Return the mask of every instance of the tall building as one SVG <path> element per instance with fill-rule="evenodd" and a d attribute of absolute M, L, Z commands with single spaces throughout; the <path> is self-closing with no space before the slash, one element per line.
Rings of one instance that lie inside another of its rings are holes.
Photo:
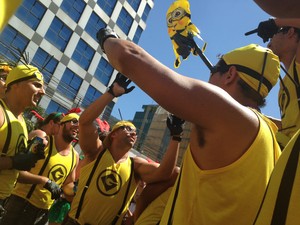
<path fill-rule="evenodd" d="M 143 105 L 144 112 L 136 112 L 133 122 L 137 128 L 138 139 L 134 148 L 147 157 L 157 162 L 161 161 L 166 151 L 169 144 L 170 138 L 170 132 L 166 125 L 166 121 L 168 113 L 165 109 L 157 105 Z M 178 167 L 181 164 L 183 155 L 188 145 L 192 124 L 189 122 L 185 122 L 177 163 Z"/>
<path fill-rule="evenodd" d="M 96 34 L 99 29 L 107 26 L 111 28 L 123 39 L 131 40 L 137 44 L 146 25 L 147 18 L 154 5 L 154 0 L 24 0 L 22 5 L 18 9 L 0 35 L 0 57 L 10 61 L 19 62 L 21 53 L 30 57 L 31 63 L 39 68 L 44 75 L 46 95 L 41 100 L 39 104 L 44 109 L 47 114 L 54 111 L 65 112 L 74 107 L 86 108 L 90 103 L 103 94 L 117 73 L 109 63 L 105 54 L 103 54 L 96 38 Z M 116 98 L 106 109 L 101 118 L 108 120 L 116 100 Z"/>

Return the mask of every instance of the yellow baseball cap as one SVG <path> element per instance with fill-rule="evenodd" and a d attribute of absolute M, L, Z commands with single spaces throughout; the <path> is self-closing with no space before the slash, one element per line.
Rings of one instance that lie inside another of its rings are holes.
<path fill-rule="evenodd" d="M 278 56 L 276 55 L 269 49 L 256 44 L 252 44 L 236 49 L 223 55 L 222 58 L 228 66 L 235 66 L 239 73 L 240 78 L 246 82 L 250 86 L 255 90 L 264 98 L 265 98 L 277 82 L 280 74 L 280 62 Z"/>
<path fill-rule="evenodd" d="M 133 123 L 132 123 L 128 121 L 122 120 L 118 122 L 113 126 L 113 127 L 111 131 L 105 138 L 103 142 L 103 143 L 105 147 L 109 147 L 111 143 L 111 134 L 119 128 L 124 126 L 128 126 L 132 128 L 136 129 L 136 128 Z"/>
<path fill-rule="evenodd" d="M 60 123 L 64 123 L 72 120 L 75 119 L 79 120 L 79 116 L 80 117 L 78 114 L 74 113 L 72 113 L 65 115 L 60 121 Z"/>
<path fill-rule="evenodd" d="M 9 73 L 6 80 L 6 85 L 7 87 L 15 83 L 27 80 L 37 80 L 43 82 L 43 76 L 41 72 L 36 67 L 29 65 L 19 65 L 15 67 L 14 67 Z"/>

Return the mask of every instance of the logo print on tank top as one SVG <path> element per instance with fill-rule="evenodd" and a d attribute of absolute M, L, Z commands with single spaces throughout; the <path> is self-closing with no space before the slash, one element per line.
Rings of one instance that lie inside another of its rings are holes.
<path fill-rule="evenodd" d="M 67 169 L 64 165 L 60 164 L 56 164 L 56 165 L 52 167 L 49 171 L 48 175 L 49 179 L 53 180 L 54 181 L 59 185 L 63 183 L 65 179 L 67 173 Z"/>
<path fill-rule="evenodd" d="M 98 177 L 97 180 L 97 187 L 99 192 L 106 196 L 112 196 L 117 194 L 120 190 L 122 186 L 122 179 L 120 175 L 115 171 L 110 169 L 105 169 L 107 170 L 102 171 Z"/>

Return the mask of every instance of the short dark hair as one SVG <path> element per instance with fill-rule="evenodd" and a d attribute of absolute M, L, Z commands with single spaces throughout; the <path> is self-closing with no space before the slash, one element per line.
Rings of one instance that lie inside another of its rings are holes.
<path fill-rule="evenodd" d="M 63 116 L 63 113 L 58 112 L 54 112 L 50 114 L 43 120 L 38 122 L 36 128 L 39 129 L 43 126 L 48 124 L 52 119 L 54 123 L 59 123 Z"/>
<path fill-rule="evenodd" d="M 239 78 L 238 83 L 240 85 L 243 95 L 251 99 L 256 102 L 257 106 L 260 107 L 260 108 L 265 106 L 266 102 L 265 98 L 263 98 L 260 94 L 260 93 L 255 90 L 244 81 L 243 79 Z M 221 58 L 217 64 L 213 67 L 212 72 L 213 73 L 219 72 L 222 74 L 226 73 L 229 69 L 231 67 L 227 65 L 225 61 Z"/>

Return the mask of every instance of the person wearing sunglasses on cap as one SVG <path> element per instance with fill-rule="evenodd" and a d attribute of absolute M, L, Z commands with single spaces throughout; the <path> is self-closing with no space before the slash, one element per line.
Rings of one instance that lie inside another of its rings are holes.
<path fill-rule="evenodd" d="M 280 110 L 281 118 L 277 119 L 273 118 L 279 128 L 279 131 L 276 135 L 278 141 L 282 148 L 282 150 L 300 127 L 300 53 L 300 19 L 292 19 L 272 18 L 268 20 L 260 22 L 256 31 L 258 36 L 262 38 L 265 43 L 269 41 L 268 46 L 279 58 L 283 65 L 281 67 L 285 75 L 280 80 L 280 87 L 278 97 L 278 102 Z"/>
<path fill-rule="evenodd" d="M 27 148 L 28 135 L 25 121 L 23 117 L 23 112 L 27 106 L 28 107 L 36 106 L 40 99 L 45 93 L 43 86 L 43 77 L 37 68 L 30 65 L 19 65 L 10 70 L 5 83 L 5 92 L 4 96 L 0 101 L 0 169 L 0 205 L 2 206 L 6 198 L 10 196 L 20 171 L 23 170 L 30 170 L 40 158 L 37 154 L 30 153 Z"/>
<path fill-rule="evenodd" d="M 184 121 L 174 116 L 168 120 L 170 125 L 181 132 L 171 133 L 172 137 L 161 164 L 151 163 L 140 157 L 129 157 L 129 152 L 134 145 L 137 139 L 136 127 L 129 121 L 121 120 L 114 125 L 102 143 L 94 122 L 102 113 L 115 97 L 121 96 L 132 91 L 134 86 L 128 87 L 131 81 L 126 78 L 122 74 L 118 73 L 108 90 L 85 109 L 80 118 L 80 123 L 79 144 L 85 156 L 86 165 L 81 168 L 78 187 L 76 194 L 72 202 L 70 211 L 67 218 L 62 225 L 105 224 L 121 224 L 136 190 L 138 184 L 140 180 L 149 183 L 167 179 L 170 177 L 176 164 L 181 136 L 182 128 Z"/>
<path fill-rule="evenodd" d="M 79 130 L 79 115 L 75 113 L 71 113 L 61 118 L 59 125 L 59 131 L 55 134 L 49 136 L 49 142 L 44 151 L 44 159 L 38 161 L 35 166 L 28 171 L 21 171 L 18 178 L 18 182 L 13 190 L 11 195 L 7 200 L 4 206 L 6 212 L 0 223 L 2 225 L 27 225 L 38 224 L 40 225 L 47 224 L 49 210 L 54 201 L 60 197 L 62 193 L 72 196 L 74 195 L 73 189 L 75 178 L 75 171 L 80 157 L 72 145 L 73 140 L 77 137 Z M 38 130 L 41 132 L 46 133 L 44 131 Z"/>
<path fill-rule="evenodd" d="M 180 171 L 165 208 L 160 224 L 172 224 L 177 225 L 188 224 L 192 225 L 211 224 L 252 224 L 261 202 L 271 173 L 281 152 L 280 148 L 275 139 L 276 125 L 256 110 L 264 104 L 264 100 L 278 79 L 280 68 L 279 58 L 270 50 L 261 46 L 253 44 L 236 49 L 223 55 L 216 67 L 212 69 L 209 83 L 187 77 L 177 73 L 162 64 L 137 45 L 129 41 L 119 39 L 115 32 L 108 28 L 99 29 L 97 36 L 103 52 L 105 52 L 111 65 L 129 78 L 165 109 L 185 120 L 193 123 L 190 139 L 190 143 L 185 153 Z"/>

